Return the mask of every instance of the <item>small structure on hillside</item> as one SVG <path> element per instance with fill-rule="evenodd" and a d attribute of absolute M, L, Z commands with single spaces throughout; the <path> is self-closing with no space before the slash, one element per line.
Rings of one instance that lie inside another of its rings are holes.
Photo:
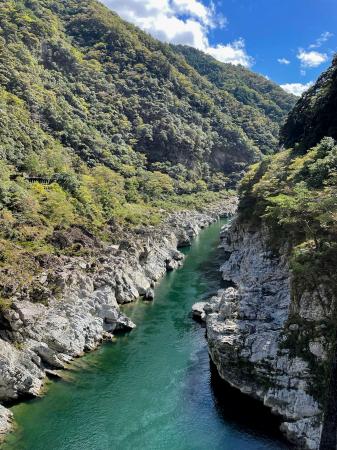
<path fill-rule="evenodd" d="M 31 184 L 38 183 L 42 184 L 43 185 L 48 185 L 52 184 L 55 180 L 55 175 L 52 177 L 31 176 L 24 173 L 15 173 L 10 176 L 11 181 L 12 180 L 17 180 L 18 178 L 22 178 Z"/>
<path fill-rule="evenodd" d="M 32 184 L 35 183 L 39 183 L 43 185 L 50 185 L 54 180 L 53 178 L 37 177 L 25 177 L 26 181 L 27 181 Z"/>

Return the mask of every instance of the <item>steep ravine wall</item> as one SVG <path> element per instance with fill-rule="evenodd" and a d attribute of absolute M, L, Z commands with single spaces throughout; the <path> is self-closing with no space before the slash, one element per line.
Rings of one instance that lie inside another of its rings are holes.
<path fill-rule="evenodd" d="M 307 292 L 304 286 L 300 290 L 294 286 L 294 281 L 289 268 L 289 249 L 286 244 L 276 252 L 270 248 L 270 231 L 264 226 L 257 228 L 236 218 L 222 233 L 222 245 L 226 261 L 221 268 L 223 279 L 231 283 L 232 287 L 222 290 L 205 305 L 207 333 L 210 355 L 222 378 L 241 391 L 259 399 L 276 414 L 280 415 L 283 420 L 281 428 L 290 441 L 296 444 L 296 448 L 319 449 L 326 397 L 328 391 L 331 343 L 327 326 L 331 317 L 331 298 L 324 285 L 318 286 L 315 292 Z"/>
<path fill-rule="evenodd" d="M 172 214 L 162 226 L 137 230 L 128 234 L 118 245 L 102 247 L 100 254 L 93 258 L 82 257 L 62 259 L 51 271 L 40 274 L 38 282 L 45 294 L 49 293 L 47 303 L 33 302 L 29 292 L 22 292 L 14 299 L 10 308 L 1 311 L 0 332 L 0 401 L 4 403 L 17 401 L 28 396 L 35 396 L 39 394 L 47 375 L 58 375 L 55 370 L 65 368 L 70 361 L 84 352 L 96 348 L 104 339 L 109 338 L 116 332 L 131 329 L 136 325 L 119 310 L 119 305 L 133 301 L 142 296 L 149 299 L 153 298 L 153 286 L 169 270 L 173 270 L 182 264 L 183 256 L 177 249 L 181 246 L 189 245 L 192 238 L 198 234 L 200 230 L 216 220 L 219 216 L 232 215 L 236 208 L 237 200 L 233 197 L 223 206 L 210 207 L 204 212 L 184 212 Z M 0 405 L 0 439 L 11 429 L 12 416 L 9 410 Z"/>

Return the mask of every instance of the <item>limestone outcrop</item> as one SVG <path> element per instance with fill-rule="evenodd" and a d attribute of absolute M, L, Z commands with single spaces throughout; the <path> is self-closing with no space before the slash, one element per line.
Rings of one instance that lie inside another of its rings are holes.
<path fill-rule="evenodd" d="M 319 448 L 322 425 L 322 404 L 318 394 L 314 368 L 327 361 L 328 337 L 320 328 L 321 323 L 327 313 L 328 301 L 322 286 L 319 294 L 303 290 L 295 302 L 292 295 L 293 281 L 289 268 L 288 249 L 286 245 L 276 253 L 270 249 L 269 230 L 264 227 L 257 229 L 250 225 L 239 220 L 235 220 L 222 231 L 222 246 L 226 260 L 221 268 L 223 278 L 228 284 L 229 288 L 220 290 L 204 307 L 210 356 L 215 364 L 222 378 L 241 391 L 259 399 L 283 420 L 282 429 L 289 439 L 299 447 L 313 450 Z M 301 342 L 300 352 L 298 345 L 293 342 Z"/>

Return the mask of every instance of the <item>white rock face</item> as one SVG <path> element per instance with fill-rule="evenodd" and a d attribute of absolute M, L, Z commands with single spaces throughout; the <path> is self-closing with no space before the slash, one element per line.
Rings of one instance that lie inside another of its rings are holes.
<path fill-rule="evenodd" d="M 280 249 L 278 257 L 271 253 L 268 244 L 268 229 L 255 231 L 235 221 L 223 233 L 222 246 L 228 258 L 221 268 L 224 280 L 231 282 L 235 286 L 221 291 L 205 305 L 207 334 L 210 354 L 222 378 L 241 391 L 259 399 L 275 413 L 283 418 L 282 431 L 301 448 L 318 449 L 322 426 L 322 410 L 317 400 L 312 395 L 310 390 L 311 374 L 308 362 L 300 356 L 292 353 L 287 340 L 290 336 L 297 336 L 302 328 L 296 323 L 291 323 L 294 316 L 302 319 L 319 321 L 322 316 L 322 308 L 311 295 L 308 309 L 309 294 L 304 292 L 298 304 L 293 304 L 291 300 L 291 278 L 288 267 L 287 248 Z M 308 339 L 306 351 L 310 352 L 318 361 L 324 361 L 326 344 L 323 338 L 317 339 L 317 338 Z"/>
<path fill-rule="evenodd" d="M 74 358 L 80 356 L 86 351 L 95 349 L 103 340 L 115 333 L 134 328 L 135 324 L 120 311 L 120 304 L 132 302 L 142 296 L 147 299 L 153 299 L 153 286 L 168 270 L 172 270 L 182 264 L 183 256 L 176 248 L 180 245 L 187 245 L 196 234 L 205 226 L 217 220 L 218 216 L 217 212 L 212 213 L 183 212 L 172 215 L 160 229 L 152 228 L 130 237 L 130 241 L 108 247 L 96 261 L 89 261 L 84 258 L 68 258 L 67 263 L 55 268 L 52 275 L 57 287 L 57 295 L 53 295 L 53 290 L 49 285 L 49 274 L 39 274 L 39 281 L 50 294 L 47 305 L 30 301 L 29 292 L 15 299 L 11 308 L 1 313 L 1 323 L 6 325 L 0 332 L 0 401 L 10 401 L 17 400 L 26 395 L 38 395 L 43 384 L 46 374 L 55 369 L 62 369 Z M 6 432 L 11 423 L 9 410 L 0 409 L 0 434 Z M 227 208 L 228 213 L 233 213 L 237 203 L 233 201 Z"/>
<path fill-rule="evenodd" d="M 203 321 L 204 322 L 206 318 L 206 314 L 204 310 L 204 308 L 206 304 L 206 302 L 197 302 L 199 303 L 195 303 L 192 307 L 192 316 L 197 320 Z"/>
<path fill-rule="evenodd" d="M 0 444 L 3 439 L 4 439 L 6 435 L 10 430 L 12 426 L 13 420 L 13 414 L 7 409 L 0 405 Z"/>

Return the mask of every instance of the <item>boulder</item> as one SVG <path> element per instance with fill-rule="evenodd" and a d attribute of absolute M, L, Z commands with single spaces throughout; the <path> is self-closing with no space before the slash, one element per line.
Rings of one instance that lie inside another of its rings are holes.
<path fill-rule="evenodd" d="M 196 320 L 205 322 L 206 315 L 204 309 L 206 302 L 197 302 L 199 303 L 195 303 L 192 307 L 192 317 Z"/>

